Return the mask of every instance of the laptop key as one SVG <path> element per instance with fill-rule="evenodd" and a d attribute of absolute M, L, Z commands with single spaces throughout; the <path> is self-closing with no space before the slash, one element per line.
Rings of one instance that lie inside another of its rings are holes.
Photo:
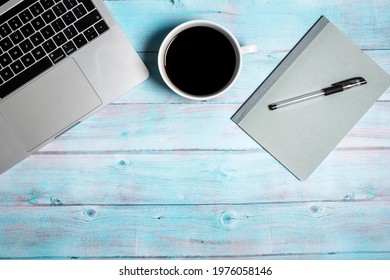
<path fill-rule="evenodd" d="M 39 46 L 33 50 L 31 51 L 33 52 L 31 52 L 36 60 L 38 60 L 45 56 L 45 53 L 42 47 L 40 46 Z"/>
<path fill-rule="evenodd" d="M 15 75 L 16 75 L 21 72 L 24 68 L 24 67 L 21 61 L 19 60 L 16 61 L 10 65 L 11 68 Z"/>
<path fill-rule="evenodd" d="M 52 39 L 48 39 L 50 40 L 44 42 L 42 45 L 42 46 L 46 52 L 46 53 L 50 53 L 51 52 L 56 48 L 56 46 Z"/>
<path fill-rule="evenodd" d="M 65 43 L 62 47 L 66 54 L 69 55 L 75 51 L 77 50 L 77 49 L 73 42 L 72 41 L 68 41 L 70 42 Z"/>
<path fill-rule="evenodd" d="M 8 37 L 3 39 L 0 42 L 0 46 L 5 53 L 7 51 L 14 46 L 9 38 Z"/>
<path fill-rule="evenodd" d="M 16 45 L 21 42 L 24 38 L 19 30 L 18 30 L 14 32 L 9 36 L 14 44 Z"/>
<path fill-rule="evenodd" d="M 33 17 L 31 13 L 27 8 L 26 10 L 25 10 L 19 14 L 19 16 L 24 24 L 25 23 L 26 23 L 32 19 Z"/>
<path fill-rule="evenodd" d="M 37 32 L 31 36 L 30 39 L 34 45 L 35 46 L 37 46 L 41 44 L 44 40 L 43 36 L 38 32 Z"/>
<path fill-rule="evenodd" d="M 84 7 L 84 6 L 80 4 L 72 10 L 74 14 L 75 14 L 77 18 L 81 18 L 83 16 L 87 13 L 87 11 Z"/>
<path fill-rule="evenodd" d="M 41 0 L 40 2 L 42 6 L 46 9 L 48 9 L 54 5 L 55 4 L 53 0 Z"/>
<path fill-rule="evenodd" d="M 98 34 L 93 27 L 88 28 L 84 33 L 85 38 L 86 37 L 88 41 L 90 41 L 97 37 L 98 35 Z"/>
<path fill-rule="evenodd" d="M 4 68 L 4 69 L 0 71 L 0 75 L 4 81 L 6 81 L 12 78 L 14 75 L 10 68 L 11 67 L 8 67 Z M 2 92 L 0 90 L 0 98 L 2 98 L 1 96 Z"/>
<path fill-rule="evenodd" d="M 65 25 L 61 18 L 59 18 L 56 20 L 51 24 L 54 30 L 57 32 L 61 31 L 64 27 L 65 29 Z"/>
<path fill-rule="evenodd" d="M 80 3 L 83 3 L 84 7 L 88 10 L 86 11 L 92 11 L 95 7 L 93 3 L 91 2 L 93 1 L 87 0 L 79 0 Z"/>
<path fill-rule="evenodd" d="M 23 54 L 20 48 L 18 47 L 20 46 L 16 46 L 10 50 L 9 53 L 13 60 L 15 60 L 22 56 Z"/>
<path fill-rule="evenodd" d="M 22 57 L 21 56 L 21 60 L 25 67 L 29 67 L 31 65 L 35 62 L 35 60 L 32 55 L 33 54 L 29 53 L 27 54 Z"/>
<path fill-rule="evenodd" d="M 4 54 L 0 56 L 0 63 L 2 67 L 6 67 L 8 65 L 12 62 L 12 60 L 8 53 L 4 53 Z"/>
<path fill-rule="evenodd" d="M 44 12 L 42 15 L 43 18 L 46 23 L 47 24 L 48 24 L 54 20 L 56 19 L 56 17 L 53 12 L 52 10 L 47 10 L 49 11 Z"/>
<path fill-rule="evenodd" d="M 102 19 L 101 15 L 99 14 L 97 10 L 94 10 L 94 11 L 85 16 L 74 23 L 74 25 L 79 32 L 81 32 L 83 31 L 94 24 Z"/>
<path fill-rule="evenodd" d="M 102 20 L 100 21 L 94 25 L 95 28 L 99 34 L 101 34 L 107 30 L 109 29 L 107 25 L 104 21 L 105 20 Z"/>
<path fill-rule="evenodd" d="M 8 23 L 9 25 L 12 29 L 12 30 L 16 30 L 21 27 L 22 23 L 20 19 L 16 16 L 12 18 Z"/>
<path fill-rule="evenodd" d="M 69 25 L 75 21 L 76 21 L 76 17 L 74 15 L 70 10 L 68 13 L 64 14 L 62 18 L 64 22 L 68 25 Z"/>
<path fill-rule="evenodd" d="M 63 44 L 67 41 L 66 38 L 62 32 L 58 33 L 53 37 L 53 39 L 57 46 L 61 46 Z"/>
<path fill-rule="evenodd" d="M 43 19 L 40 16 L 32 20 L 32 25 L 35 29 L 37 31 L 44 27 L 45 25 L 45 23 Z"/>
<path fill-rule="evenodd" d="M 61 48 L 58 48 L 49 55 L 50 58 L 54 64 L 58 63 L 61 60 L 66 57 L 65 53 L 64 52 Z"/>
<path fill-rule="evenodd" d="M 33 46 L 30 40 L 28 39 L 25 40 L 21 43 L 19 45 L 22 50 L 24 53 L 28 53 L 29 51 L 33 49 Z"/>
<path fill-rule="evenodd" d="M 44 11 L 43 7 L 41 6 L 39 2 L 36 3 L 30 7 L 30 10 L 34 16 L 38 16 L 40 14 Z"/>
<path fill-rule="evenodd" d="M 87 43 L 87 41 L 82 34 L 79 34 L 78 36 L 73 39 L 73 41 L 77 47 L 78 48 L 80 48 Z"/>
<path fill-rule="evenodd" d="M 39 61 L 23 71 L 18 75 L 11 79 L 7 79 L 8 81 L 2 85 L 0 87 L 0 98 L 3 98 L 15 90 L 29 81 L 33 79 L 52 66 L 53 64 L 49 58 L 45 57 Z M 0 72 L 0 73 L 3 79 L 3 73 L 2 73 L 5 69 Z M 10 68 L 9 71 L 11 72 Z"/>
<path fill-rule="evenodd" d="M 0 26 L 0 34 L 2 37 L 6 37 L 8 35 L 12 32 L 10 27 L 9 27 L 7 23 L 4 23 L 4 24 Z"/>
<path fill-rule="evenodd" d="M 55 6 L 53 8 L 54 13 L 58 16 L 60 16 L 64 14 L 67 10 L 63 4 L 61 3 L 60 3 Z"/>
<path fill-rule="evenodd" d="M 65 35 L 69 40 L 78 34 L 76 30 L 73 26 L 68 26 L 70 27 L 65 28 L 63 31 Z"/>
<path fill-rule="evenodd" d="M 34 33 L 34 30 L 31 24 L 29 23 L 28 23 L 22 27 L 21 27 L 20 31 L 21 29 L 22 34 L 26 37 L 28 37 Z"/>
<path fill-rule="evenodd" d="M 42 29 L 41 32 L 43 35 L 45 39 L 47 39 L 53 36 L 55 33 L 53 29 L 50 25 L 48 25 Z"/>
<path fill-rule="evenodd" d="M 64 4 L 67 8 L 69 10 L 73 8 L 77 5 L 77 1 L 75 0 L 64 0 L 64 2 L 63 0 Z"/>

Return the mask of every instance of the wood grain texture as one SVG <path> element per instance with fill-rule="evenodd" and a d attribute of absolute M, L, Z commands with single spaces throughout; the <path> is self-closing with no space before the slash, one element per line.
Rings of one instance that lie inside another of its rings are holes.
<path fill-rule="evenodd" d="M 388 49 L 390 44 L 390 35 L 387 27 L 390 23 L 389 15 L 390 11 L 389 3 L 385 1 L 368 2 L 363 0 L 347 1 L 332 0 L 318 1 L 307 1 L 303 0 L 289 1 L 282 0 L 266 1 L 257 0 L 225 1 L 212 1 L 204 0 L 196 1 L 182 0 L 178 1 L 164 0 L 139 1 L 104 1 L 107 5 L 138 51 L 156 51 L 162 39 L 174 26 L 185 21 L 193 19 L 203 19 L 212 20 L 225 26 L 235 34 L 240 42 L 245 44 L 254 43 L 260 43 L 263 50 L 270 51 L 291 49 L 314 22 L 322 15 L 326 16 L 363 49 Z"/>
<path fill-rule="evenodd" d="M 238 127 L 229 119 L 240 106 L 235 104 L 204 104 L 141 104 L 132 104 L 110 105 L 42 149 L 41 152 L 60 152 L 95 151 L 99 150 L 113 152 L 117 151 L 164 150 L 260 150 L 262 149 Z M 390 117 L 389 113 L 390 107 L 390 102 L 377 102 L 371 109 L 356 125 L 337 147 L 339 149 L 349 149 L 353 148 L 366 149 L 390 148 Z M 207 139 L 203 136 L 207 134 Z"/>
<path fill-rule="evenodd" d="M 61 258 L 163 258 L 300 259 L 390 259 L 390 89 L 388 89 L 306 182 L 300 182 L 234 124 L 230 119 L 232 115 L 278 64 L 320 15 L 325 15 L 386 71 L 390 71 L 390 5 L 387 0 L 363 1 L 328 0 L 324 1 L 260 1 L 135 0 L 105 2 L 133 44 L 152 74 L 148 80 L 16 166 L 0 176 L 0 258 Z M 191 19 L 207 19 L 222 24 L 231 30 L 242 44 L 258 43 L 261 52 L 245 57 L 242 72 L 236 84 L 222 97 L 205 102 L 191 102 L 170 92 L 159 76 L 156 61 L 159 44 L 170 29 L 178 24 Z"/>
<path fill-rule="evenodd" d="M 1 243 L 0 257 L 18 257 L 25 258 L 48 257 L 62 258 L 66 257 L 95 258 L 106 257 L 189 258 L 254 256 L 265 257 L 269 255 L 295 255 L 318 254 L 318 259 L 324 255 L 351 252 L 362 255 L 366 252 L 376 252 L 377 257 L 388 245 L 387 241 L 390 228 L 390 213 L 384 204 L 376 202 L 344 203 L 320 202 L 316 203 L 291 203 L 243 205 L 161 206 L 87 206 L 59 207 L 0 207 L 0 240 L 8 240 Z"/>
<path fill-rule="evenodd" d="M 41 154 L 29 158 L 2 176 L 2 187 L 0 191 L 0 203 L 7 206 L 48 205 L 112 204 L 116 205 L 151 204 L 182 204 L 271 203 L 307 201 L 334 201 L 343 202 L 366 201 L 390 201 L 390 190 L 388 185 L 390 158 L 390 150 L 354 151 L 335 152 L 329 156 L 312 176 L 306 182 L 299 182 L 267 153 L 262 151 L 242 151 L 222 152 L 200 151 L 123 153 L 69 154 Z M 15 184 L 16 175 L 20 177 Z"/>

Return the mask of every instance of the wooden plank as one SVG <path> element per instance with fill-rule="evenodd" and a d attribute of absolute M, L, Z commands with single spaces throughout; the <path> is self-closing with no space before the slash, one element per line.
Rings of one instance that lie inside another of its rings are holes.
<path fill-rule="evenodd" d="M 260 50 L 260 52 L 255 54 L 251 54 L 244 57 L 242 71 L 235 85 L 227 92 L 222 96 L 203 103 L 219 103 L 242 104 L 264 80 L 280 62 L 288 52 L 287 50 L 274 50 L 270 51 Z M 157 52 L 150 53 L 140 53 L 141 58 L 145 63 L 150 72 L 150 76 L 148 80 L 126 94 L 121 98 L 113 103 L 185 103 L 198 104 L 201 102 L 195 102 L 181 97 L 169 90 L 161 78 L 157 66 Z M 390 50 L 377 50 L 373 51 L 365 51 L 374 61 L 386 71 L 390 74 Z M 390 88 L 378 99 L 381 101 L 390 101 Z"/>
<path fill-rule="evenodd" d="M 58 151 L 64 152 L 85 151 L 106 151 L 115 152 L 122 151 L 183 150 L 261 150 L 261 148 L 230 119 L 240 105 L 234 104 L 211 104 L 200 103 L 196 104 L 118 104 L 108 106 L 40 150 L 45 152 Z M 390 102 L 379 102 L 374 105 L 337 147 L 342 149 L 355 148 L 365 149 L 380 148 L 389 148 L 390 142 Z"/>
<path fill-rule="evenodd" d="M 266 2 L 262 1 L 248 1 L 244 0 L 236 1 L 198 1 L 194 0 L 176 1 L 142 0 L 144 1 L 105 1 L 106 4 L 128 36 L 133 42 L 137 51 L 156 51 L 163 37 L 175 26 L 183 22 L 194 19 L 204 19 L 214 21 L 225 26 L 233 32 L 242 43 L 260 43 L 263 50 L 289 50 L 314 23 L 321 15 L 325 15 L 349 37 L 363 49 L 388 49 L 390 44 L 390 37 L 388 33 L 390 22 L 389 18 L 390 6 L 388 2 L 384 1 L 369 2 L 362 0 L 357 0 L 352 3 L 346 0 L 311 1 L 309 4 L 305 1 L 287 1 L 279 0 Z"/>
<path fill-rule="evenodd" d="M 261 255 L 241 256 L 230 256 L 226 257 L 220 256 L 214 258 L 210 257 L 209 259 L 222 259 L 253 260 L 308 260 L 390 260 L 390 252 L 370 252 L 364 251 L 366 252 L 330 252 L 306 254 L 265 254 Z M 192 258 L 195 259 L 201 259 L 199 258 Z"/>
<path fill-rule="evenodd" d="M 358 254 L 358 258 L 364 258 L 366 253 L 385 253 L 386 257 L 390 251 L 390 239 L 388 233 L 390 229 L 390 219 L 387 202 L 344 202 L 292 203 L 241 205 L 162 206 L 91 206 L 25 207 L 0 207 L 0 258 L 38 258 L 42 257 L 69 258 L 76 256 L 81 258 L 96 257 L 190 257 L 226 257 L 274 255 L 287 255 L 291 258 L 301 258 L 306 256 L 300 254 Z"/>
<path fill-rule="evenodd" d="M 266 152 L 228 152 L 196 151 L 124 153 L 68 154 L 38 154 L 27 159 L 0 177 L 0 205 L 16 207 L 30 205 L 80 205 L 84 204 L 121 205 L 129 205 L 140 204 L 144 205 L 195 204 L 279 203 L 310 201 L 374 201 L 380 204 L 385 201 L 390 202 L 390 187 L 389 183 L 390 171 L 390 150 L 349 150 L 332 152 L 306 182 L 300 182 Z"/>

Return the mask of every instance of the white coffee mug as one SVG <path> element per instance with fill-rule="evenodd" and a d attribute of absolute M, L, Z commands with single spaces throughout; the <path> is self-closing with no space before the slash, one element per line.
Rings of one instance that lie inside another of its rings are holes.
<path fill-rule="evenodd" d="M 202 20 L 192 20 L 179 25 L 168 34 L 163 41 L 159 49 L 158 58 L 158 67 L 162 78 L 171 90 L 183 97 L 193 100 L 206 100 L 220 96 L 228 90 L 236 82 L 242 67 L 242 55 L 258 52 L 257 44 L 253 44 L 241 47 L 237 40 L 230 31 L 220 25 L 210 21 Z M 192 27 L 207 27 L 215 29 L 224 35 L 230 42 L 233 46 L 236 58 L 236 67 L 230 80 L 223 88 L 216 92 L 208 95 L 194 95 L 186 92 L 178 88 L 170 79 L 166 71 L 165 62 L 165 56 L 171 43 L 176 36 L 183 31 Z"/>

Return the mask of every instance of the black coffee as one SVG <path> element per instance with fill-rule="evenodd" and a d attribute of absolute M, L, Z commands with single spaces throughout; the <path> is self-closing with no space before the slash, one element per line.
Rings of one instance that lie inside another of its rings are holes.
<path fill-rule="evenodd" d="M 199 96 L 206 96 L 217 92 L 224 88 L 230 81 L 233 76 L 236 66 L 236 55 L 232 43 L 223 34 L 216 30 L 208 27 L 194 27 L 181 31 L 171 42 L 165 55 L 165 68 L 168 76 L 175 86 L 181 90 L 189 94 Z"/>

